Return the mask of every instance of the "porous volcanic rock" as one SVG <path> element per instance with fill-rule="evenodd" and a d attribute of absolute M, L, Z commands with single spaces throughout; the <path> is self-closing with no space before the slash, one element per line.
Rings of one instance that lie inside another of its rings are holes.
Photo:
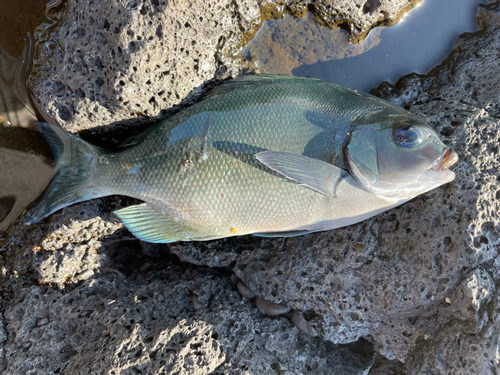
<path fill-rule="evenodd" d="M 364 222 L 342 229 L 292 238 L 255 240 L 230 246 L 226 242 L 206 244 L 172 245 L 171 249 L 183 259 L 200 264 L 218 265 L 213 259 L 220 259 L 221 248 L 230 250 L 218 264 L 231 267 L 242 282 L 259 298 L 303 312 L 309 323 L 320 336 L 335 343 L 348 343 L 363 337 L 370 339 L 378 352 L 387 358 L 405 361 L 409 353 L 437 337 L 450 322 L 474 320 L 476 340 L 487 340 L 490 355 L 499 346 L 494 335 L 487 339 L 485 330 L 494 329 L 496 320 L 485 312 L 493 310 L 496 299 L 490 300 L 496 289 L 493 279 L 498 273 L 497 259 L 500 249 L 500 156 L 498 152 L 500 136 L 500 67 L 498 63 L 500 46 L 499 2 L 480 6 L 478 21 L 481 30 L 475 33 L 461 35 L 448 59 L 427 74 L 405 76 L 393 86 L 385 84 L 372 92 L 405 107 L 421 117 L 437 130 L 443 140 L 460 155 L 460 160 L 453 168 L 457 176 L 455 181 L 416 198 L 406 204 Z M 487 273 L 472 282 L 463 283 L 480 269 Z M 464 298 L 453 297 L 459 286 L 463 289 Z M 484 356 L 484 361 L 475 361 L 487 367 L 491 358 Z M 448 297 L 451 301 L 450 308 L 443 309 Z M 466 373 L 469 365 L 461 370 Z M 479 298 L 477 293 L 487 296 Z"/>
<path fill-rule="evenodd" d="M 174 105 L 190 103 L 202 94 L 208 81 L 234 76 L 247 65 L 238 50 L 253 36 L 264 19 L 279 17 L 286 11 L 301 17 L 310 9 L 318 21 L 333 27 L 341 26 L 351 32 L 351 37 L 359 39 L 374 26 L 393 23 L 419 1 L 409 0 L 355 1 L 351 0 L 318 2 L 302 1 L 208 0 L 179 1 L 153 0 L 138 1 L 128 0 L 115 0 L 101 1 L 86 0 L 68 2 L 50 12 L 51 18 L 35 32 L 37 44 L 30 81 L 38 108 L 54 121 L 69 131 L 73 132 L 119 122 L 138 122 L 136 117 L 142 117 L 141 122 L 154 121 L 166 115 L 166 111 Z"/>
<path fill-rule="evenodd" d="M 270 318 L 262 316 L 250 301 L 243 300 L 225 275 L 212 270 L 181 265 L 172 258 L 169 263 L 163 256 L 162 270 L 149 269 L 142 274 L 137 273 L 126 276 L 119 271 L 109 270 L 89 278 L 71 291 L 62 292 L 46 286 L 31 286 L 18 290 L 12 304 L 5 312 L 6 329 L 0 321 L 0 371 L 6 374 L 62 373 L 75 374 L 135 374 L 139 373 L 164 374 L 295 374 L 313 372 L 317 374 L 362 374 L 367 372 L 373 361 L 374 351 L 367 342 L 347 346 L 339 346 L 320 339 L 303 335 L 286 317 Z"/>
<path fill-rule="evenodd" d="M 480 7 L 477 33 L 461 35 L 449 57 L 426 76 L 405 76 L 393 86 L 383 85 L 373 93 L 401 105 L 425 119 L 460 156 L 460 162 L 452 168 L 458 174 L 455 181 L 363 223 L 333 231 L 286 239 L 234 238 L 204 243 L 183 243 L 159 246 L 142 243 L 129 234 L 111 211 L 130 203 L 124 198 L 105 198 L 71 206 L 31 227 L 15 226 L 0 253 L 0 370 L 7 374 L 66 372 L 71 373 L 138 373 L 143 372 L 284 374 L 317 373 L 360 374 L 369 371 L 373 358 L 372 346 L 380 355 L 372 373 L 386 374 L 396 368 L 409 373 L 487 373 L 498 371 L 500 260 L 499 206 L 500 78 L 500 5 L 498 1 Z M 65 42 L 63 30 L 72 30 L 74 18 L 51 30 L 61 37 L 48 72 L 33 77 L 39 104 L 69 131 L 129 118 L 129 110 L 118 100 L 114 108 L 106 95 L 118 86 L 140 91 L 149 84 L 127 79 L 136 73 L 126 67 L 147 67 L 148 63 L 115 63 L 92 73 L 92 56 L 105 59 L 105 53 L 90 54 L 102 34 L 119 26 L 108 18 L 109 28 L 92 24 L 82 12 L 101 6 L 84 2 L 81 9 L 70 1 L 68 6 L 80 9 L 89 48 L 74 64 L 85 62 L 90 81 L 83 81 L 62 68 L 70 56 L 56 51 Z M 178 98 L 164 101 L 166 107 L 177 103 L 206 80 L 231 74 L 239 69 L 207 53 L 209 70 L 204 73 L 179 68 L 174 78 L 190 85 Z M 237 294 L 237 287 L 247 295 L 290 307 L 291 312 L 271 319 L 258 312 L 253 302 Z M 296 330 L 291 321 L 306 321 L 318 337 L 311 337 Z M 140 19 L 142 6 L 163 6 L 154 0 L 137 5 L 129 13 Z M 71 115 L 68 121 L 58 116 L 57 105 L 64 105 Z M 118 13 L 118 8 L 102 8 L 92 16 L 95 21 L 107 11 Z M 149 103 L 149 91 L 129 95 Z M 240 284 L 230 285 L 228 271 L 236 273 Z M 146 60 L 148 44 L 144 41 L 143 52 L 130 54 Z M 111 68 L 126 85 L 114 86 Z M 102 90 L 94 85 L 108 71 L 104 84 Z M 181 38 L 177 33 L 178 48 L 194 37 Z M 168 252 L 194 264 L 179 263 Z M 235 18 L 231 22 L 252 22 L 247 18 Z M 262 8 L 246 8 L 249 15 Z M 79 86 L 85 97 L 74 95 Z M 58 81 L 70 88 L 59 90 Z M 185 56 L 175 64 L 187 64 Z M 181 23 L 179 30 L 192 30 Z M 200 59 L 199 71 L 205 61 Z"/>

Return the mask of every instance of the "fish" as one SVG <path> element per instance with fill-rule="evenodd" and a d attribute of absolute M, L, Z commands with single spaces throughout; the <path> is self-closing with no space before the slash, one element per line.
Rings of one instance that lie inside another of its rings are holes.
<path fill-rule="evenodd" d="M 120 209 L 114 212 L 133 235 L 144 241 L 159 243 L 182 241 L 203 241 L 249 234 L 266 237 L 286 237 L 339 228 L 360 222 L 408 201 L 418 195 L 453 181 L 455 174 L 448 168 L 458 161 L 458 155 L 443 143 L 435 131 L 421 119 L 401 108 L 371 95 L 318 79 L 276 75 L 250 75 L 233 79 L 213 88 L 201 101 L 154 125 L 124 143 L 118 151 L 110 151 L 93 145 L 52 125 L 38 122 L 38 128 L 50 145 L 55 157 L 57 171 L 47 190 L 25 218 L 27 224 L 35 223 L 67 205 L 111 195 L 125 195 L 145 202 Z"/>

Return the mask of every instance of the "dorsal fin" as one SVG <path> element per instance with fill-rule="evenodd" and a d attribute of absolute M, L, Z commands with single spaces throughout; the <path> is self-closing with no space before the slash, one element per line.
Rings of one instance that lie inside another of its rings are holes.
<path fill-rule="evenodd" d="M 306 80 L 310 81 L 315 79 L 300 77 L 289 75 L 265 74 L 258 74 L 254 75 L 245 75 L 226 81 L 210 90 L 204 98 L 204 100 L 213 98 L 218 96 L 224 94 L 247 87 L 266 84 L 276 84 L 277 81 L 284 81 L 295 80 L 299 81 Z"/>

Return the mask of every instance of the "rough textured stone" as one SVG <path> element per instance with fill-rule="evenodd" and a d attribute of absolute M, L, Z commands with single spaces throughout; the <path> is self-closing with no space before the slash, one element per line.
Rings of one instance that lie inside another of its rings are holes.
<path fill-rule="evenodd" d="M 250 302 L 243 302 L 228 280 L 218 272 L 171 264 L 163 264 L 164 269 L 147 277 L 137 274 L 126 277 L 119 272 L 106 272 L 96 277 L 92 277 L 70 292 L 64 293 L 50 288 L 33 286 L 20 290 L 15 302 L 6 312 L 7 329 L 11 334 L 2 349 L 5 353 L 5 373 L 14 374 L 55 373 L 84 374 L 128 374 L 145 373 L 186 374 L 274 374 L 278 373 L 353 374 L 365 374 L 373 359 L 373 352 L 366 343 L 349 347 L 340 347 L 319 339 L 304 336 L 285 318 L 264 318 Z"/>
<path fill-rule="evenodd" d="M 408 107 L 418 115 L 427 115 L 431 124 L 439 128 L 454 144 L 462 158 L 460 191 L 471 190 L 475 198 L 469 202 L 472 216 L 467 218 L 468 224 L 464 258 L 467 267 L 462 270 L 461 282 L 439 306 L 436 318 L 439 328 L 433 337 L 425 337 L 409 355 L 405 369 L 407 373 L 418 374 L 426 373 L 445 374 L 498 373 L 500 368 L 498 353 L 500 349 L 499 302 L 498 295 L 500 262 L 498 257 L 500 249 L 500 197 L 499 180 L 500 160 L 498 152 L 500 137 L 500 68 L 498 64 L 500 45 L 500 4 L 497 0 L 491 4 L 480 6 L 477 21 L 482 30 L 476 33 L 462 35 L 455 44 L 454 50 L 444 62 L 424 76 L 414 74 L 402 77 L 394 86 L 383 84 L 374 93 L 401 105 Z"/>
<path fill-rule="evenodd" d="M 500 164 L 498 145 L 500 134 L 500 120 L 497 112 L 500 104 L 498 50 L 500 42 L 499 4 L 481 5 L 478 21 L 481 31 L 461 36 L 449 58 L 425 76 L 412 75 L 402 79 L 393 87 L 385 85 L 375 93 L 404 106 L 427 121 L 460 156 L 460 162 L 453 168 L 458 175 L 454 182 L 417 198 L 402 206 L 357 225 L 338 230 L 289 239 L 254 240 L 248 239 L 246 243 L 238 242 L 226 256 L 237 276 L 260 298 L 308 313 L 308 322 L 322 337 L 336 343 L 352 342 L 360 337 L 370 337 L 378 352 L 386 357 L 403 361 L 420 340 L 432 340 L 451 317 L 439 318 L 439 306 L 448 296 L 453 302 L 455 288 L 477 267 L 487 267 L 498 276 L 497 258 L 500 244 L 500 191 L 498 183 Z M 170 248 L 183 259 L 202 264 L 213 264 L 213 259 L 220 257 L 220 246 L 202 244 L 175 245 Z M 466 300 L 455 318 L 459 319 L 461 312 L 471 309 L 479 331 L 487 325 L 487 316 L 475 307 L 483 297 L 478 293 L 476 303 Z M 494 288 L 481 286 L 482 277 L 477 279 L 478 287 L 493 293 Z M 222 247 L 231 249 L 230 241 L 223 241 Z M 485 284 L 492 285 L 491 277 L 484 276 Z"/>
<path fill-rule="evenodd" d="M 469 292 L 468 301 L 459 298 L 455 300 L 450 297 L 451 305 L 440 307 L 440 318 L 447 317 L 447 321 L 442 324 L 434 339 L 422 342 L 409 356 L 406 365 L 406 372 L 410 374 L 423 374 L 431 372 L 438 375 L 445 374 L 497 374 L 500 370 L 500 364 L 498 356 L 500 345 L 500 303 L 498 293 L 490 282 L 482 285 L 490 287 L 480 289 L 490 302 L 479 307 L 476 302 L 474 290 L 479 290 L 471 287 L 471 280 L 474 284 L 473 277 L 462 282 L 454 293 L 456 297 L 456 291 L 465 290 Z M 490 278 L 482 271 L 476 270 L 475 273 L 480 277 Z M 478 308 L 478 311 L 464 311 L 465 306 Z M 454 308 L 460 310 L 458 313 L 449 310 Z M 453 307 L 454 303 L 459 306 Z"/>
<path fill-rule="evenodd" d="M 0 331 L 0 369 L 9 374 L 64 371 L 68 373 L 109 372 L 122 373 L 172 371 L 177 368 L 180 373 L 333 373 L 366 373 L 371 365 L 370 347 L 360 337 L 370 340 L 377 351 L 393 361 L 378 359 L 373 374 L 405 373 L 490 373 L 498 370 L 500 261 L 499 206 L 499 175 L 500 101 L 499 92 L 500 6 L 498 1 L 481 7 L 478 20 L 482 31 L 460 37 L 450 57 L 426 76 L 409 75 L 393 86 L 383 86 L 375 93 L 404 106 L 429 122 L 460 155 L 456 181 L 366 222 L 340 230 L 287 239 L 234 238 L 206 243 L 186 243 L 158 246 L 145 245 L 128 234 L 110 211 L 130 202 L 107 198 L 72 206 L 29 228 L 15 226 L 9 239 L 2 243 L 0 281 L 4 334 Z M 167 249 L 194 264 L 232 269 L 244 285 L 237 287 L 248 296 L 254 295 L 271 303 L 287 305 L 293 312 L 272 319 L 259 313 L 251 301 L 236 294 L 236 286 L 230 286 L 225 273 L 182 264 L 171 264 Z M 98 108 L 95 119 L 110 120 L 98 98 L 84 108 Z M 56 87 L 46 87 L 56 103 L 71 103 L 69 92 L 58 98 Z M 309 337 L 292 326 L 292 320 L 310 328 L 318 337 Z M 113 122 L 126 112 L 118 106 L 113 115 Z M 97 90 L 91 79 L 87 90 Z M 67 129 L 77 129 L 69 122 L 65 122 Z M 126 68 L 115 63 L 114 69 Z"/>
<path fill-rule="evenodd" d="M 69 1 L 67 10 L 58 13 L 60 25 L 40 35 L 33 72 L 30 78 L 38 105 L 53 119 L 71 132 L 141 116 L 156 117 L 163 110 L 178 104 L 190 94 L 191 98 L 199 96 L 203 84 L 215 76 L 224 78 L 228 69 L 234 72 L 228 59 L 224 71 L 218 71 L 220 57 L 226 51 L 235 49 L 244 34 L 260 22 L 260 12 L 256 1 L 240 2 L 212 0 L 198 0 L 191 3 L 150 0 L 143 2 L 123 0 L 102 2 L 86 1 Z M 52 48 L 46 48 L 47 42 Z"/>
<path fill-rule="evenodd" d="M 5 277 L 15 277 L 27 275 L 40 284 L 48 284 L 63 288 L 67 285 L 87 279 L 97 272 L 102 264 L 108 265 L 107 254 L 100 251 L 104 240 L 107 247 L 112 248 L 119 235 L 118 229 L 122 228 L 123 224 L 112 214 L 112 220 L 108 220 L 108 214 L 100 209 L 100 200 L 96 200 L 69 207 L 55 214 L 55 218 L 48 225 L 32 226 L 28 230 L 22 225 L 15 226 L 10 233 L 12 235 L 1 245 L 5 259 L 3 263 L 8 265 L 9 269 L 5 271 Z M 112 199 L 105 199 L 107 205 L 113 206 L 117 202 Z M 122 242 L 127 239 L 119 237 L 119 241 Z"/>
<path fill-rule="evenodd" d="M 474 333 L 480 333 L 488 321 L 488 317 L 483 307 L 491 300 L 495 292 L 495 285 L 489 273 L 483 270 L 475 269 L 467 278 L 462 281 L 439 308 L 438 321 L 440 325 L 444 325 L 450 321 L 456 319 L 464 321 L 475 322 Z"/>
<path fill-rule="evenodd" d="M 0 319 L 0 369 L 5 374 L 64 373 L 78 374 L 97 373 L 115 373 L 130 374 L 139 372 L 193 374 L 274 374 L 278 373 L 299 374 L 311 372 L 321 374 L 366 374 L 372 363 L 374 352 L 370 343 L 360 342 L 349 345 L 338 345 L 301 333 L 286 316 L 269 318 L 259 312 L 253 301 L 240 296 L 235 285 L 228 281 L 229 274 L 181 263 L 168 253 L 168 246 L 143 243 L 128 233 L 110 211 L 122 206 L 118 198 L 105 198 L 65 208 L 38 226 L 15 226 L 8 241 L 2 245 L 2 263 L 7 267 L 2 271 L 1 292 L 5 319 Z"/>
<path fill-rule="evenodd" d="M 187 104 L 199 97 L 207 81 L 236 75 L 239 70 L 247 66 L 239 52 L 240 47 L 254 35 L 263 19 L 278 17 L 287 11 L 302 17 L 310 8 L 318 20 L 333 27 L 341 26 L 350 30 L 353 37 L 362 37 L 372 26 L 394 22 L 418 1 L 405 0 L 312 2 L 308 1 L 266 2 L 259 5 L 259 0 L 200 0 L 173 2 L 162 0 L 149 0 L 141 2 L 126 0 L 94 1 L 68 1 L 66 9 L 53 11 L 49 22 L 41 27 L 35 35 L 37 39 L 34 67 L 30 79 L 37 105 L 52 119 L 71 132 L 119 122 L 137 122 L 137 116 L 148 117 L 147 121 L 154 121 L 166 115 L 165 110 L 180 103 Z"/>
<path fill-rule="evenodd" d="M 4 323 L 3 317 L 0 314 L 0 344 L 3 344 L 7 339 L 7 334 Z"/>

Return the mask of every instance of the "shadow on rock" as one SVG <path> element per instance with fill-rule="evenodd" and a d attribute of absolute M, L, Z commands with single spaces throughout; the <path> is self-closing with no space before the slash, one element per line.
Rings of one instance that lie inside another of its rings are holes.
<path fill-rule="evenodd" d="M 243 300 L 229 281 L 227 275 L 215 269 L 201 268 L 175 261 L 171 255 L 155 255 L 156 264 L 164 263 L 163 270 L 147 272 L 147 276 L 137 270 L 127 277 L 118 271 L 105 271 L 86 280 L 70 291 L 58 291 L 45 286 L 32 286 L 21 291 L 5 313 L 5 328 L 9 335 L 4 341 L 5 370 L 9 373 L 18 374 L 38 370 L 77 374 L 90 373 L 112 373 L 131 374 L 136 372 L 201 374 L 210 373 L 239 374 L 243 368 L 251 374 L 269 374 L 288 371 L 324 374 L 339 373 L 362 374 L 372 365 L 374 352 L 370 344 L 362 341 L 347 346 L 337 345 L 301 334 L 286 318 L 266 318 L 256 310 L 253 304 Z M 115 256 L 115 265 L 141 260 L 131 253 L 133 245 L 124 243 L 124 254 Z M 33 360 L 24 361 L 27 355 Z"/>

